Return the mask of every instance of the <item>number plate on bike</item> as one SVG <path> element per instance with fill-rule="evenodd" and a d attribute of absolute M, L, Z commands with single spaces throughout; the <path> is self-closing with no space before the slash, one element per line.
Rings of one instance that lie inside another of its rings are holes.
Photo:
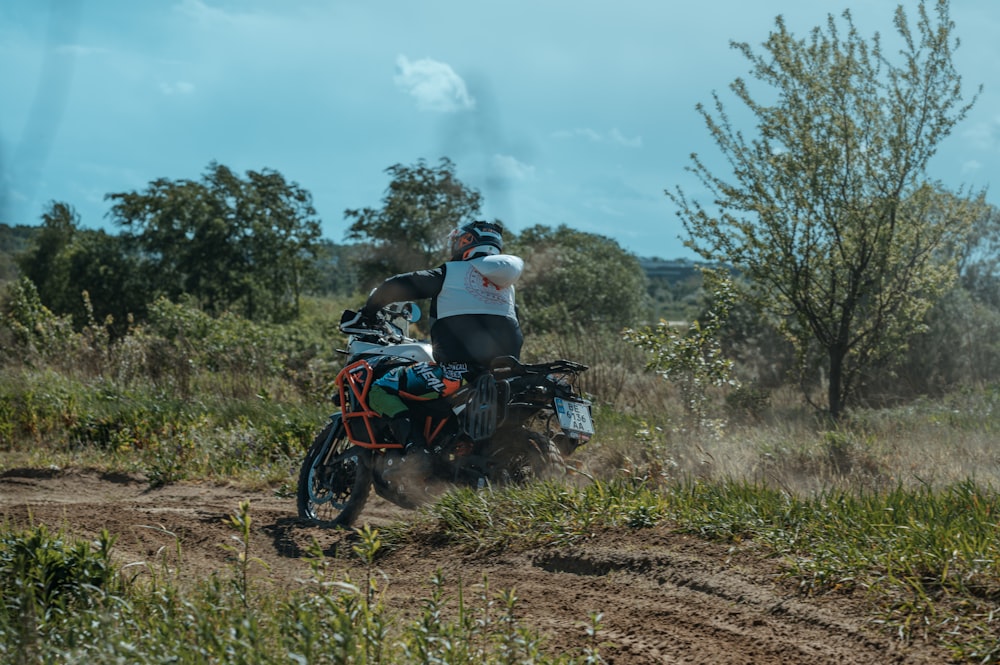
<path fill-rule="evenodd" d="M 570 401 L 555 397 L 554 404 L 561 427 L 566 430 L 592 436 L 595 432 L 591 413 L 590 403 L 583 401 Z"/>

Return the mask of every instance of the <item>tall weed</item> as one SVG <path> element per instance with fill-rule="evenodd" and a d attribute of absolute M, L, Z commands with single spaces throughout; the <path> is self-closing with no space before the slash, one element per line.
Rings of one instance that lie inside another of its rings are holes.
<path fill-rule="evenodd" d="M 4 591 L 0 617 L 0 658 L 10 663 L 83 662 L 94 664 L 162 662 L 166 654 L 173 663 L 252 663 L 264 665 L 292 663 L 343 664 L 415 662 L 446 662 L 461 665 L 531 662 L 541 665 L 593 662 L 593 643 L 576 653 L 546 654 L 542 637 L 517 619 L 517 598 L 512 591 L 490 592 L 486 580 L 472 596 L 459 585 L 456 603 L 442 574 L 433 575 L 419 613 L 411 619 L 403 619 L 383 604 L 373 568 L 378 545 L 378 532 L 361 533 L 358 554 L 369 568 L 364 589 L 348 577 L 330 578 L 321 548 L 312 548 L 313 579 L 304 579 L 301 588 L 285 590 L 256 585 L 254 560 L 249 505 L 241 505 L 229 520 L 236 532 L 234 544 L 225 544 L 234 557 L 229 581 L 221 574 L 180 586 L 174 576 L 155 577 L 143 583 L 121 584 L 121 572 L 110 564 L 109 552 L 114 541 L 104 536 L 96 549 L 82 543 L 68 543 L 42 529 L 18 534 L 0 526 L 0 580 Z"/>

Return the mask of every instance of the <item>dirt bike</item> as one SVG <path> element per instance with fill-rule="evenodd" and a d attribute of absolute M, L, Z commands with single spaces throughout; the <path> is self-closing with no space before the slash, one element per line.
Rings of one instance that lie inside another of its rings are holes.
<path fill-rule="evenodd" d="M 421 426 L 431 454 L 431 481 L 449 486 L 492 487 L 519 483 L 567 472 L 569 456 L 595 434 L 590 403 L 575 390 L 572 380 L 588 366 L 567 360 L 525 365 L 512 357 L 497 358 L 488 369 L 474 376 L 453 394 L 410 409 Z M 301 465 L 297 493 L 298 516 L 321 525 L 348 527 L 357 519 L 374 487 L 376 494 L 401 507 L 414 508 L 431 499 L 435 493 L 425 480 L 403 483 L 385 480 L 385 471 L 401 460 L 401 445 L 394 440 L 386 422 L 368 406 L 367 396 L 377 373 L 402 364 L 433 360 L 431 345 L 408 336 L 410 323 L 419 319 L 419 308 L 413 302 L 387 306 L 365 327 L 340 328 L 348 334 L 347 362 L 337 376 L 334 403 L 340 407 L 315 439 Z"/>

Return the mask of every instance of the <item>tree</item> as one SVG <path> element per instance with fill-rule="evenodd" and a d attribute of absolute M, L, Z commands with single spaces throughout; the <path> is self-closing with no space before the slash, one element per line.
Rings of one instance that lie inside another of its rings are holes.
<path fill-rule="evenodd" d="M 734 126 L 717 94 L 714 113 L 698 105 L 710 133 L 733 170 L 733 182 L 715 176 L 695 153 L 690 169 L 711 193 L 717 213 L 687 199 L 681 188 L 667 191 L 690 237 L 686 244 L 708 260 L 732 263 L 754 286 L 752 295 L 765 313 L 776 317 L 803 358 L 815 351 L 824 356 L 827 375 L 827 409 L 833 418 L 839 417 L 858 385 L 862 372 L 898 354 L 911 334 L 920 328 L 923 314 L 954 277 L 954 265 L 940 251 L 966 233 L 973 205 L 962 198 L 947 204 L 923 178 L 927 164 L 939 144 L 975 103 L 962 104 L 961 81 L 951 61 L 956 42 L 947 0 L 938 0 L 931 14 L 921 0 L 915 34 L 900 6 L 893 21 L 902 44 L 897 65 L 888 60 L 877 33 L 870 44 L 859 36 L 848 10 L 841 15 L 847 31 L 843 36 L 833 15 L 828 16 L 826 31 L 815 27 L 808 40 L 793 39 L 780 16 L 760 55 L 744 42 L 731 44 L 749 60 L 753 76 L 773 89 L 766 103 L 756 101 L 744 79 L 736 79 L 729 88 L 756 115 L 758 136 L 749 141 Z"/>
<path fill-rule="evenodd" d="M 508 244 L 512 251 L 526 260 L 525 274 L 518 283 L 518 299 L 526 331 L 548 331 L 563 332 L 594 326 L 619 331 L 625 327 L 637 324 L 645 308 L 646 276 L 637 258 L 622 248 L 611 238 L 572 229 L 564 225 L 555 228 L 538 225 L 525 230 Z"/>
<path fill-rule="evenodd" d="M 75 238 L 79 229 L 80 217 L 72 206 L 63 202 L 51 201 L 41 216 L 42 224 L 29 249 L 18 257 L 17 261 L 22 274 L 32 282 L 42 303 L 57 313 L 67 313 L 71 305 L 71 301 L 79 298 L 81 293 L 67 293 L 68 275 L 66 255 Z"/>
<path fill-rule="evenodd" d="M 394 165 L 385 170 L 392 177 L 379 209 L 369 208 L 344 210 L 345 218 L 353 219 L 345 238 L 368 243 L 358 261 L 359 279 L 363 288 L 369 288 L 390 275 L 428 267 L 447 259 L 447 236 L 450 231 L 463 223 L 475 220 L 480 213 L 482 197 L 478 191 L 467 186 L 456 177 L 453 162 L 442 157 L 437 167 L 428 166 L 422 158 L 415 166 Z"/>
<path fill-rule="evenodd" d="M 988 305 L 994 309 L 1000 309 L 1000 210 L 991 205 L 985 205 L 980 210 L 973 223 L 971 231 L 964 245 L 956 248 L 960 280 L 961 284 L 975 299 Z"/>
<path fill-rule="evenodd" d="M 266 169 L 260 172 L 248 171 L 244 180 L 225 166 L 212 162 L 201 181 L 157 179 L 143 192 L 113 193 L 106 197 L 115 202 L 111 210 L 112 218 L 125 229 L 124 235 L 136 243 L 142 253 L 147 283 L 156 286 L 156 294 L 175 299 L 184 294 L 192 295 L 210 314 L 234 309 L 250 319 L 281 321 L 298 316 L 300 296 L 308 273 L 312 268 L 321 231 L 309 193 L 294 183 L 287 183 L 280 173 Z"/>
<path fill-rule="evenodd" d="M 131 324 L 129 319 L 141 320 L 146 317 L 152 286 L 142 278 L 139 255 L 128 238 L 109 234 L 103 230 L 79 230 L 65 256 L 67 282 L 63 288 L 69 306 L 58 312 L 71 314 L 78 329 L 90 323 L 108 324 L 109 332 L 116 338 L 127 333 Z M 83 299 L 85 291 L 90 304 Z"/>
<path fill-rule="evenodd" d="M 31 281 L 41 302 L 57 316 L 71 315 L 74 326 L 80 330 L 94 318 L 103 325 L 110 317 L 112 334 L 123 334 L 127 331 L 129 315 L 144 317 L 149 287 L 141 277 L 139 257 L 131 243 L 122 237 L 110 235 L 102 230 L 80 229 L 79 217 L 71 205 L 61 202 L 51 202 L 42 216 L 42 224 L 28 249 L 18 256 L 18 262 L 23 276 Z M 85 291 L 90 305 L 83 296 Z"/>

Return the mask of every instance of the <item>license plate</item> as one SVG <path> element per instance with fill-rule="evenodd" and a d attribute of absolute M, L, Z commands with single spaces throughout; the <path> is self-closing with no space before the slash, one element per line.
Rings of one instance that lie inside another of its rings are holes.
<path fill-rule="evenodd" d="M 560 426 L 565 430 L 582 434 L 593 435 L 595 431 L 589 402 L 581 401 L 570 401 L 555 397 L 554 403 Z"/>

